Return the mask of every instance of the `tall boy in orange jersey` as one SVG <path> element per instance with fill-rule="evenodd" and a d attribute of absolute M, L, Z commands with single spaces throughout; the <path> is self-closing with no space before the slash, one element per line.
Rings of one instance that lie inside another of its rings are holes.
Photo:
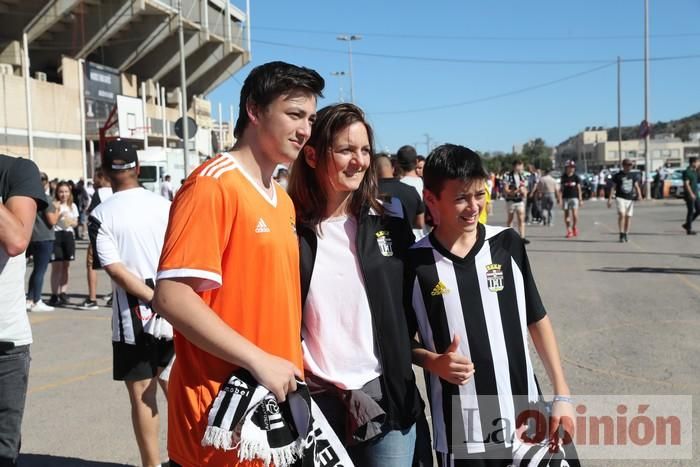
<path fill-rule="evenodd" d="M 253 69 L 241 89 L 240 110 L 234 133 L 238 140 L 232 149 L 204 163 L 189 176 L 174 200 L 157 277 L 154 308 L 174 325 L 176 358 L 169 383 L 168 448 L 171 464 L 189 467 L 204 465 L 227 466 L 239 465 L 237 453 L 201 447 L 201 441 L 207 422 L 207 411 L 221 386 L 236 368 L 245 368 L 280 400 L 296 389 L 295 376 L 302 379 L 301 320 L 299 265 L 294 208 L 285 191 L 271 179 L 275 166 L 293 161 L 309 137 L 316 112 L 317 96 L 321 96 L 325 80 L 314 71 L 281 62 L 271 62 Z"/>

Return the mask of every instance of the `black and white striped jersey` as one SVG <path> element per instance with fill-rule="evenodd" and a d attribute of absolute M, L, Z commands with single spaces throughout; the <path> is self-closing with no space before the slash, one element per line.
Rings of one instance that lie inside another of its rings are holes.
<path fill-rule="evenodd" d="M 528 350 L 527 326 L 542 319 L 546 313 L 533 278 L 523 242 L 517 233 L 511 229 L 480 225 L 477 242 L 466 257 L 459 258 L 440 245 L 432 234 L 413 245 L 408 254 L 409 284 L 413 283 L 410 298 L 412 310 L 407 313 L 412 335 L 417 329 L 422 346 L 433 352 L 444 353 L 456 335 L 460 336 L 459 352 L 474 362 L 475 373 L 468 383 L 461 386 L 453 385 L 432 374 L 426 376 L 433 421 L 435 449 L 440 453 L 471 454 L 510 447 L 516 416 L 540 397 Z"/>

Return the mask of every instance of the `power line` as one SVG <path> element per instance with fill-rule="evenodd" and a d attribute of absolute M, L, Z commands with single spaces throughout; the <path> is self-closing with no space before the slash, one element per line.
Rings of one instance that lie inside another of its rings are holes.
<path fill-rule="evenodd" d="M 414 56 L 361 52 L 353 51 L 353 54 L 363 56 L 377 58 L 386 58 L 404 60 L 439 62 L 452 63 L 487 64 L 506 64 L 529 65 L 550 65 L 573 64 L 596 64 L 607 63 L 607 60 L 512 60 L 490 59 L 468 59 Z M 257 40 L 253 40 L 252 42 L 260 44 L 289 48 L 339 54 L 347 53 L 334 49 L 305 46 L 276 42 Z"/>
<path fill-rule="evenodd" d="M 574 35 L 544 36 L 477 36 L 449 35 L 430 35 L 391 33 L 370 32 L 357 32 L 357 34 L 363 35 L 369 37 L 375 37 L 405 39 L 430 40 L 451 40 L 474 41 L 546 41 L 559 40 L 574 41 L 597 40 L 637 40 L 643 38 L 643 35 L 610 35 L 588 36 L 584 35 L 578 36 Z M 297 33 L 331 35 L 345 34 L 341 31 L 314 30 L 291 28 L 258 26 L 256 25 L 255 29 L 262 30 Z M 677 33 L 659 33 L 650 35 L 652 38 L 663 39 L 697 37 L 700 36 L 700 32 L 681 32 Z"/>
<path fill-rule="evenodd" d="M 420 61 L 451 63 L 482 64 L 501 65 L 570 65 L 593 64 L 604 64 L 608 63 L 613 59 L 545 60 L 539 60 L 533 59 L 529 60 L 495 59 L 454 58 L 416 56 L 387 54 L 353 51 L 353 55 L 364 56 L 374 58 Z M 251 41 L 260 44 L 281 47 L 345 55 L 345 51 L 334 49 L 324 48 L 258 40 Z M 656 57 L 650 59 L 650 61 L 666 61 L 692 59 L 700 58 L 700 54 L 688 54 L 684 55 Z M 643 58 L 634 58 L 630 59 L 622 59 L 622 62 L 640 62 L 644 60 Z"/>
<path fill-rule="evenodd" d="M 393 111 L 382 111 L 378 112 L 366 111 L 370 115 L 390 115 L 416 113 L 441 110 L 485 102 L 527 92 L 556 84 L 562 82 L 573 79 L 605 69 L 617 63 L 615 60 L 614 62 L 609 62 L 604 65 L 553 80 L 515 90 L 493 95 L 456 103 L 412 109 Z"/>

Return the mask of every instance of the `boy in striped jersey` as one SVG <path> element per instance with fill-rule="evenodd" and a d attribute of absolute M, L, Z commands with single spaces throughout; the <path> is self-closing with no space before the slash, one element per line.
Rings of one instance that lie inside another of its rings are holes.
<path fill-rule="evenodd" d="M 528 352 L 527 333 L 531 336 L 550 378 L 556 395 L 547 435 L 554 440 L 561 427 L 572 436 L 574 415 L 569 390 L 561 366 L 556 340 L 532 276 L 523 241 L 514 230 L 480 224 L 478 220 L 485 203 L 485 180 L 487 175 L 477 154 L 462 146 L 444 145 L 435 149 L 427 159 L 424 170 L 425 200 L 435 219 L 436 227 L 431 234 L 415 244 L 408 254 L 407 308 L 413 308 L 408 317 L 411 334 L 417 331 L 421 344 L 414 349 L 414 362 L 426 369 L 437 456 L 442 466 L 506 466 L 513 463 L 514 433 L 520 422 L 517 417 L 541 398 Z"/>

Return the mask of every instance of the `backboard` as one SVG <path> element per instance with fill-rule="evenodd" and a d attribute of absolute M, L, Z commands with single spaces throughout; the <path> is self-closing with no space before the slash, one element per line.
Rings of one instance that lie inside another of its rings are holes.
<path fill-rule="evenodd" d="M 118 136 L 125 139 L 141 140 L 145 140 L 147 132 L 147 127 L 144 120 L 143 109 L 143 104 L 140 99 L 133 97 L 118 95 L 117 96 Z"/>

